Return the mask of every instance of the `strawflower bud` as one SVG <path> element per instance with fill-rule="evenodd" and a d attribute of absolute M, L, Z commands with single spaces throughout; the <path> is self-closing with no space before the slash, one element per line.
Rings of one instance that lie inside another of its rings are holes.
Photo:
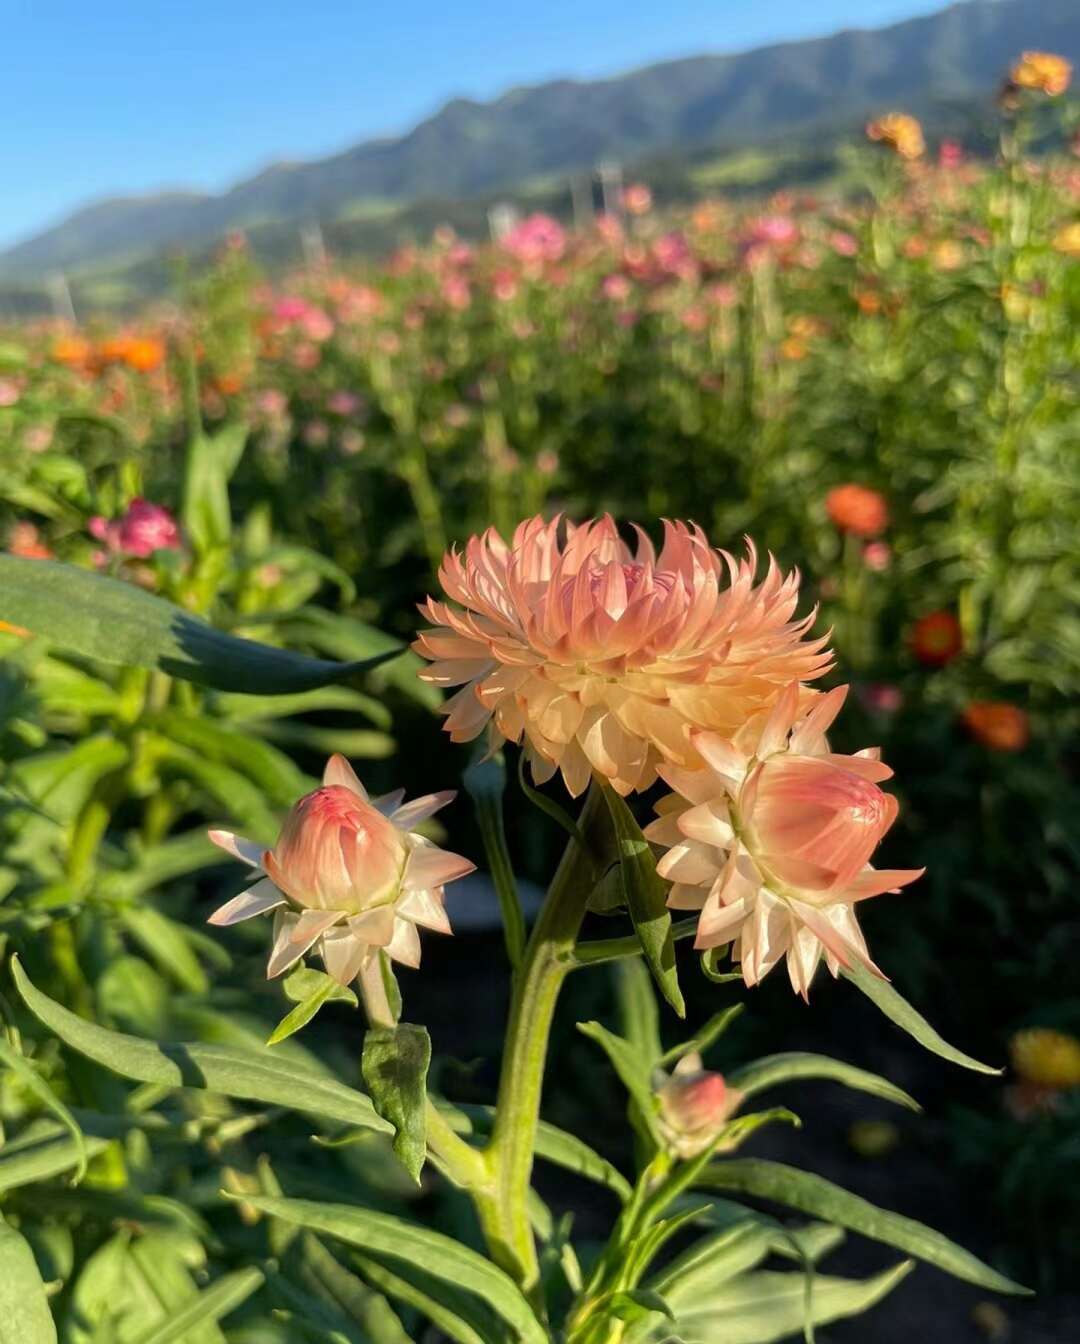
<path fill-rule="evenodd" d="M 695 1052 L 682 1057 L 670 1076 L 662 1073 L 658 1078 L 655 1093 L 659 1106 L 659 1128 L 666 1144 L 673 1153 L 684 1161 L 704 1151 L 715 1139 L 742 1099 L 741 1094 L 729 1089 L 721 1073 L 704 1070 L 700 1054 Z"/>
<path fill-rule="evenodd" d="M 450 934 L 451 930 L 444 908 L 444 885 L 473 871 L 475 865 L 461 856 L 444 851 L 411 829 L 452 800 L 453 792 L 432 794 L 403 805 L 401 791 L 373 801 L 343 757 L 334 755 L 325 769 L 323 786 L 302 798 L 289 813 L 276 844 L 268 851 L 226 831 L 210 831 L 210 840 L 255 870 L 256 881 L 214 913 L 209 922 L 223 926 L 274 911 L 275 939 L 267 970 L 269 979 L 282 974 L 312 948 L 321 956 L 328 974 L 344 985 L 355 979 L 381 950 L 406 966 L 420 965 L 419 926 Z"/>

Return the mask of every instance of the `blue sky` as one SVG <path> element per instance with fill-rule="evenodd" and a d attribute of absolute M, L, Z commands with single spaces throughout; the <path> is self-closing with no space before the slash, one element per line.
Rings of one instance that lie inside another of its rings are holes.
<path fill-rule="evenodd" d="M 89 200 L 175 187 L 218 190 L 275 159 L 319 157 L 368 136 L 404 130 L 453 95 L 489 98 L 510 86 L 559 76 L 603 76 L 664 58 L 707 51 L 730 51 L 852 26 L 874 27 L 942 7 L 944 0 L 690 0 L 537 0 L 527 3 L 463 0 L 450 5 L 421 0 L 62 0 L 0 0 L 0 81 L 5 109 L 0 129 L 0 246 L 32 233 Z"/>

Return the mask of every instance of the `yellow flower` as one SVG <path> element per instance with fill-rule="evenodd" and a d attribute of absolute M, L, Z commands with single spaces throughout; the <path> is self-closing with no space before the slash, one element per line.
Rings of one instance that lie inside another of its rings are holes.
<path fill-rule="evenodd" d="M 1065 92 L 1070 83 L 1072 68 L 1070 60 L 1057 54 L 1026 50 L 1010 69 L 1010 80 L 1013 86 L 1045 93 L 1049 96 L 1058 96 Z"/>
<path fill-rule="evenodd" d="M 1080 219 L 1061 228 L 1056 234 L 1053 240 L 1055 250 L 1070 258 L 1080 258 Z"/>
<path fill-rule="evenodd" d="M 881 142 L 902 158 L 912 160 L 920 158 L 925 151 L 925 142 L 921 126 L 917 119 L 907 114 L 894 112 L 883 115 L 867 124 L 866 133 L 871 140 Z"/>
<path fill-rule="evenodd" d="M 1009 1043 L 1009 1052 L 1014 1069 L 1024 1080 L 1044 1087 L 1061 1090 L 1080 1086 L 1080 1040 L 1070 1035 L 1048 1028 L 1030 1028 L 1014 1034 Z"/>

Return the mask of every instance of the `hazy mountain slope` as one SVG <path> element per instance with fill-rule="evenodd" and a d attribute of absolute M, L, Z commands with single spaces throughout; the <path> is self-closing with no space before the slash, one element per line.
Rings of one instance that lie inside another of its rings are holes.
<path fill-rule="evenodd" d="M 897 103 L 916 110 L 938 99 L 960 99 L 991 90 L 1012 58 L 1024 47 L 1043 47 L 1080 59 L 1080 0 L 976 0 L 881 30 L 844 32 L 816 40 L 778 45 L 729 56 L 704 56 L 657 64 L 610 80 L 556 82 L 513 90 L 489 104 L 457 99 L 402 137 L 368 141 L 324 161 L 274 166 L 219 196 L 175 195 L 102 202 L 0 255 L 0 274 L 24 279 L 55 269 L 153 253 L 170 244 L 202 245 L 234 228 L 313 220 L 331 221 L 363 201 L 403 203 L 424 198 L 462 198 L 511 189 L 515 183 L 591 167 L 604 157 L 638 158 L 651 152 L 713 144 L 741 144 L 843 120 Z"/>

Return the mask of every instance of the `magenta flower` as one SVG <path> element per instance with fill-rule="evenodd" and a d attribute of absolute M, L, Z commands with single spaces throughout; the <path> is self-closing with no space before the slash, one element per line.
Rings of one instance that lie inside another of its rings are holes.
<path fill-rule="evenodd" d="M 101 516 L 91 517 L 87 529 L 93 537 L 104 543 L 110 553 L 144 560 L 160 550 L 178 550 L 182 547 L 179 528 L 172 514 L 166 509 L 141 498 L 135 498 L 121 519 L 107 520 Z"/>

